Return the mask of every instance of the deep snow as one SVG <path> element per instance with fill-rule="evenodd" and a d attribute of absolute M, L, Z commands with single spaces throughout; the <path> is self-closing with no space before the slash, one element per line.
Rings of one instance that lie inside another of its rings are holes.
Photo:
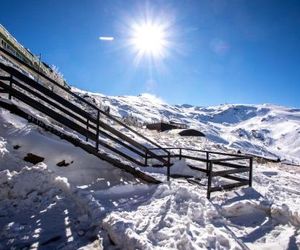
<path fill-rule="evenodd" d="M 299 214 L 300 204 L 299 182 L 300 171 L 298 167 L 272 163 L 264 164 L 255 163 L 255 167 L 253 188 L 244 188 L 231 191 L 214 193 L 210 202 L 206 198 L 206 187 L 189 183 L 184 180 L 173 180 L 169 183 L 157 185 L 146 185 L 130 175 L 92 156 L 49 133 L 1 109 L 0 116 L 0 196 L 0 249 L 31 247 L 29 248 L 51 249 L 55 247 L 65 249 L 75 249 L 79 248 L 94 249 L 100 248 L 111 249 L 245 249 L 294 249 L 300 248 L 300 218 Z M 164 145 L 174 144 L 189 147 L 212 147 L 215 145 L 206 139 L 180 138 L 176 132 L 163 133 L 151 132 L 138 128 L 148 136 Z M 45 158 L 44 162 L 33 166 L 22 159 L 28 153 L 33 153 Z M 172 171 L 188 174 L 196 174 L 186 166 L 185 161 L 177 161 Z M 163 178 L 166 169 L 149 168 L 145 170 Z M 72 164 L 66 167 L 59 167 L 55 164 L 63 160 Z M 16 144 L 21 148 L 15 149 Z M 204 183 L 207 179 L 201 178 Z"/>

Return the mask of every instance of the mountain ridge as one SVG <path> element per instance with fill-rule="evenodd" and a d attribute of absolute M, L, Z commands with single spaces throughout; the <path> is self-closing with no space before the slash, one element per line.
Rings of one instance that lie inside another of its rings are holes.
<path fill-rule="evenodd" d="M 93 93 L 78 89 L 73 87 L 72 90 L 78 94 L 100 106 L 110 106 L 110 113 L 120 118 L 132 116 L 138 121 L 143 124 L 151 122 L 166 121 L 173 121 L 187 124 L 188 126 L 202 131 L 210 142 L 223 145 L 227 148 L 281 161 L 286 163 L 295 164 L 300 164 L 300 109 L 285 107 L 281 105 L 269 104 L 227 104 L 205 107 L 195 106 L 187 104 L 177 105 L 173 105 L 169 104 L 157 97 L 146 93 L 136 96 L 107 96 L 100 93 Z"/>

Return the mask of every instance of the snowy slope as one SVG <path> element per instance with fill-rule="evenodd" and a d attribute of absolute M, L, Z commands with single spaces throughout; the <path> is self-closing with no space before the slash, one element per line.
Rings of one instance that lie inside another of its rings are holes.
<path fill-rule="evenodd" d="M 296 249 L 300 247 L 300 218 L 299 167 L 271 163 L 263 165 L 254 162 L 254 171 L 253 188 L 245 188 L 224 193 L 220 192 L 214 194 L 211 202 L 206 199 L 206 187 L 188 183 L 184 180 L 176 180 L 158 185 L 149 185 L 143 184 L 130 175 L 94 157 L 51 134 L 0 108 L 0 249 L 14 248 L 51 249 L 55 248 L 64 249 L 98 249 L 102 246 L 106 249 L 248 249 Z M 232 129 L 220 120 L 230 117 L 213 108 L 210 113 L 214 113 L 217 121 L 213 123 L 206 121 L 200 122 L 196 119 L 184 118 L 191 126 L 200 127 L 210 136 L 209 146 L 213 146 L 213 142 L 221 142 L 229 138 L 219 136 L 224 130 L 229 137 Z M 174 132 L 158 133 L 139 128 L 143 133 L 163 145 L 179 145 L 185 147 L 207 147 L 207 143 L 196 138 L 181 138 Z M 151 101 L 151 96 L 144 96 L 142 102 L 148 104 L 144 108 L 139 101 L 141 97 L 122 98 L 129 103 L 123 110 L 127 112 L 134 100 L 141 108 L 136 108 L 136 113 L 154 115 L 150 111 L 181 109 L 167 105 L 156 99 Z M 232 119 L 232 126 L 249 127 L 249 121 L 259 118 L 256 106 L 252 114 L 244 114 Z M 22 159 L 30 152 L 45 158 L 43 162 L 35 165 L 26 162 Z M 273 106 L 277 116 L 287 117 L 291 110 Z M 185 173 L 189 171 L 183 161 L 175 164 L 177 172 Z M 111 97 L 96 95 L 96 102 L 104 101 L 107 106 Z M 71 164 L 65 167 L 58 167 L 57 163 L 63 160 Z M 156 175 L 165 174 L 164 170 L 159 171 L 148 167 L 146 171 L 156 171 Z M 112 112 L 117 115 L 122 109 L 115 105 Z M 194 107 L 180 106 L 187 114 L 189 109 L 196 110 Z M 297 124 L 296 116 L 286 122 Z M 273 245 L 277 237 L 281 243 Z M 208 111 L 200 110 L 207 116 Z M 203 184 L 207 180 L 203 176 Z M 261 115 L 266 116 L 264 110 Z"/>
<path fill-rule="evenodd" d="M 0 108 L 0 249 L 166 249 L 300 249 L 300 168 L 280 163 L 254 163 L 253 187 L 242 188 L 226 192 L 216 192 L 210 201 L 206 199 L 206 176 L 197 172 L 197 177 L 201 178 L 201 185 L 192 184 L 183 179 L 176 179 L 157 185 L 147 185 L 126 172 L 122 171 L 49 133 Z M 140 123 L 164 120 L 184 123 L 205 133 L 207 139 L 197 138 L 180 138 L 177 130 L 161 133 L 151 131 L 137 126 L 137 130 L 163 146 L 174 146 L 239 151 L 260 155 L 275 159 L 280 158 L 283 162 L 300 164 L 300 110 L 272 105 L 223 105 L 205 108 L 188 105 L 169 105 L 157 97 L 147 94 L 136 96 L 121 96 L 115 97 L 92 93 L 73 88 L 73 91 L 99 106 L 110 106 L 111 113 L 120 118 L 132 117 Z M 182 159 L 173 165 L 171 172 L 196 175 Z M 143 170 L 165 180 L 165 169 L 149 167 Z M 41 163 L 34 164 L 26 162 L 23 158 L 30 153 L 44 158 Z M 66 128 L 61 128 L 73 136 L 78 137 Z M 69 166 L 57 166 L 64 160 Z M 45 123 L 51 121 L 39 114 Z M 121 130 L 129 136 L 135 137 L 126 130 Z M 111 124 L 118 129 L 123 129 L 115 124 Z M 218 179 L 214 178 L 213 182 L 218 183 Z"/>
<path fill-rule="evenodd" d="M 201 130 L 206 136 L 209 142 L 228 148 L 264 157 L 289 163 L 300 164 L 300 109 L 296 109 L 268 104 L 256 105 L 251 105 L 227 104 L 211 107 L 200 107 L 188 105 L 171 105 L 166 103 L 162 100 L 150 94 L 144 94 L 137 96 L 106 96 L 99 94 L 87 92 L 74 88 L 73 91 L 98 105 L 110 106 L 111 113 L 121 118 L 122 117 L 132 116 L 141 123 L 158 121 L 162 120 L 167 121 L 174 121 L 187 124 L 190 127 Z"/>

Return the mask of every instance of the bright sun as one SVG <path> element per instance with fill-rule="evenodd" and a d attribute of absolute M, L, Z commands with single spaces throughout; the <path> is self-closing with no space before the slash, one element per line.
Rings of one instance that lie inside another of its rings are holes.
<path fill-rule="evenodd" d="M 166 32 L 164 27 L 162 25 L 156 24 L 150 22 L 148 23 L 135 24 L 133 27 L 133 34 L 131 40 L 131 42 L 135 49 L 138 53 L 140 57 L 143 56 L 147 55 L 153 57 L 160 57 L 164 56 L 164 53 L 167 46 Z"/>

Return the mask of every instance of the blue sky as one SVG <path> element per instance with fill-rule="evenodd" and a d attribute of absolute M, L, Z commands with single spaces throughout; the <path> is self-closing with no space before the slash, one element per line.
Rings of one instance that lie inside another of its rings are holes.
<path fill-rule="evenodd" d="M 26 47 L 36 54 L 41 53 L 43 60 L 58 67 L 70 84 L 86 90 L 112 95 L 136 95 L 146 92 L 154 94 L 173 104 L 187 103 L 204 106 L 226 103 L 271 103 L 296 107 L 300 107 L 300 1 L 296 0 L 279 1 L 275 0 L 233 0 L 229 1 L 207 0 L 150 1 L 91 0 L 53 1 L 47 0 L 39 1 L 31 0 L 23 1 L 12 0 L 1 2 L 0 22 Z M 146 54 L 137 64 L 135 60 L 136 54 L 133 47 L 128 45 L 128 39 L 132 33 L 131 24 L 142 22 L 145 16 L 166 25 L 166 31 L 168 43 L 164 57 L 152 60 Z M 114 41 L 98 40 L 100 36 L 114 36 Z"/>

